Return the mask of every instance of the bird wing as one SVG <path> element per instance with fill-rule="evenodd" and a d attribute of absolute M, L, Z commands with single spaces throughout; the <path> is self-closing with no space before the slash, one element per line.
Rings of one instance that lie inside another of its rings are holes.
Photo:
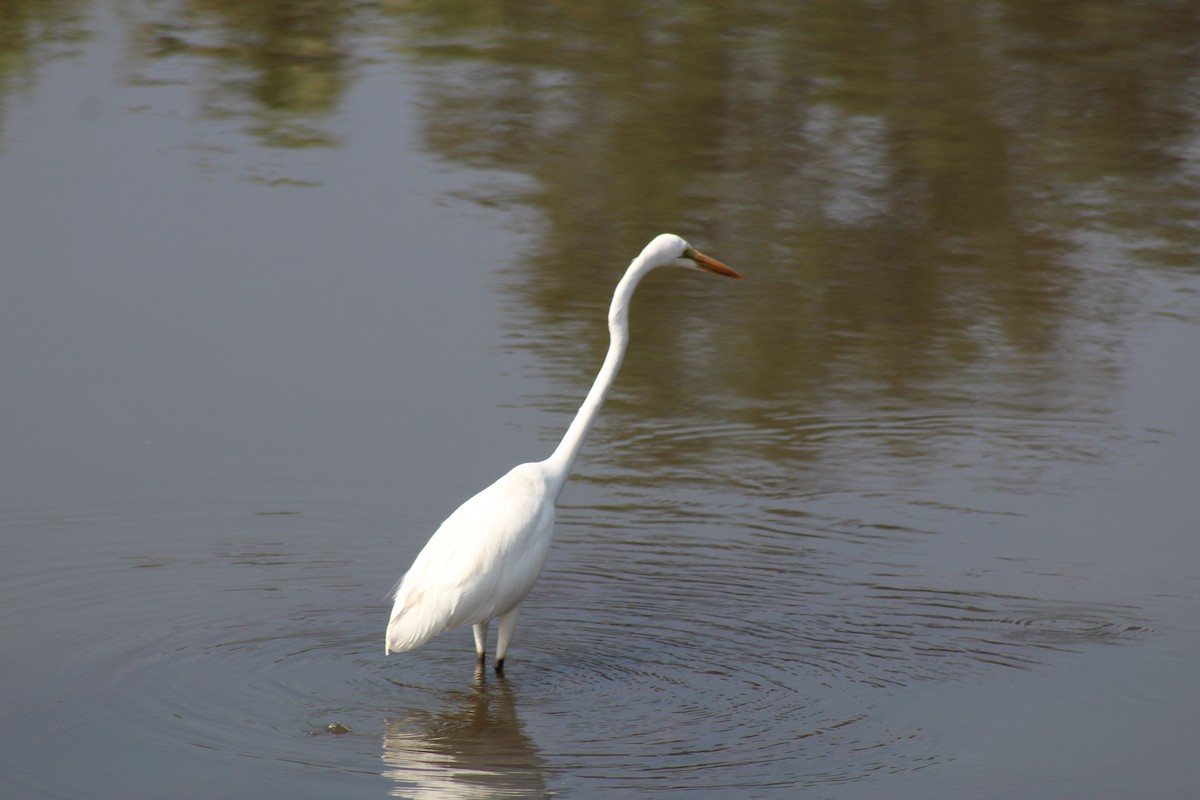
<path fill-rule="evenodd" d="M 516 606 L 531 589 L 546 559 L 553 526 L 554 502 L 536 465 L 520 465 L 463 504 L 446 519 L 430 539 L 396 589 L 387 635 L 387 650 L 400 652 L 419 646 L 446 629 L 488 620 Z"/>

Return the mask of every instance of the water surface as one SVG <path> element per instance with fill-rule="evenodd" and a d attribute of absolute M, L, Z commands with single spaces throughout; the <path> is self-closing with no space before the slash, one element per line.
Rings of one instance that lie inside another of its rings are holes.
<path fill-rule="evenodd" d="M 1196 100 L 1200 13 L 1170 4 L 723 4 L 719 6 L 465 4 L 96 2 L 9 3 L 0 23 L 0 695 L 6 715 L 0 770 L 19 797 L 545 797 L 1195 797 L 1200 784 L 1193 758 L 1197 655 L 1200 293 L 1200 107 Z M 604 354 L 603 311 L 625 263 L 660 230 L 677 232 L 746 275 L 741 283 L 666 271 L 645 281 L 633 306 L 633 347 L 563 501 L 552 560 L 524 608 L 506 679 L 476 672 L 467 630 L 398 657 L 382 655 L 387 591 L 446 513 L 516 462 L 544 457 L 570 420 Z"/>

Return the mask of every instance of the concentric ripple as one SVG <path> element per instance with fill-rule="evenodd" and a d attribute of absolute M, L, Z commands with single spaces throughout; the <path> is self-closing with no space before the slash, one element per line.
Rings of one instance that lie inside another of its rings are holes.
<path fill-rule="evenodd" d="M 113 775 L 114 765 L 129 765 L 120 782 L 124 796 L 219 796 L 247 778 L 246 765 L 265 782 L 298 766 L 341 776 L 340 780 L 378 779 L 378 739 L 357 733 L 379 727 L 378 706 L 395 688 L 377 673 L 378 638 L 379 610 L 362 605 L 364 589 L 355 574 L 363 569 L 328 548 L 313 546 L 312 525 L 298 515 L 283 525 L 239 512 L 191 514 L 167 510 L 135 518 L 86 510 L 42 523 L 37 537 L 24 539 L 35 552 L 21 553 L 27 574 L 5 577 L 5 588 L 22 602 L 4 605 L 3 628 L 13 633 L 3 666 L 10 686 L 23 687 L 8 708 L 27 725 L 29 751 L 5 773 L 30 792 L 61 797 L 106 797 L 102 784 L 88 778 Z M 313 737 L 335 721 L 347 726 L 349 735 Z M 122 541 L 158 542 L 154 553 Z M 58 768 L 63 759 L 74 765 L 69 771 Z"/>
<path fill-rule="evenodd" d="M 34 688 L 9 705 L 28 728 L 29 753 L 9 770 L 19 788 L 62 797 L 105 796 L 77 778 L 121 763 L 141 766 L 121 781 L 124 791 L 166 797 L 183 782 L 207 797 L 241 789 L 249 776 L 264 787 L 300 768 L 310 775 L 314 796 L 328 786 L 342 796 L 392 794 L 402 797 L 541 797 L 576 789 L 585 794 L 673 792 L 703 796 L 844 783 L 927 768 L 955 757 L 944 741 L 921 735 L 919 717 L 894 711 L 917 685 L 960 681 L 999 669 L 1035 670 L 1059 654 L 1139 640 L 1154 633 L 1131 608 L 986 590 L 914 567 L 939 532 L 890 517 L 839 518 L 826 498 L 703 488 L 703 495 L 582 481 L 560 514 L 559 538 L 542 579 L 525 604 L 506 679 L 476 670 L 469 630 L 451 632 L 416 652 L 383 657 L 384 591 L 404 564 L 393 558 L 395 520 L 331 508 L 324 517 L 225 508 L 197 513 L 163 508 L 135 516 L 89 510 L 53 517 L 10 518 L 10 524 L 38 535 L 21 537 L 25 575 L 5 575 L 5 590 L 22 599 L 0 615 L 10 647 L 2 664 L 10 684 Z M 345 528 L 361 532 L 353 548 L 330 535 Z M 43 621 L 40 630 L 22 625 L 22 613 Z M 48 636 L 62 658 L 46 659 Z M 57 764 L 68 756 L 78 768 L 66 773 Z"/>

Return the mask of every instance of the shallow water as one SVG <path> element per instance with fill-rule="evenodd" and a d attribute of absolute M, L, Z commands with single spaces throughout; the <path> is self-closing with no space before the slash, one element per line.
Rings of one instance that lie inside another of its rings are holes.
<path fill-rule="evenodd" d="M 675 12 L 648 6 L 546 7 L 58 2 L 9 4 L 0 74 L 0 705 L 0 774 L 13 797 L 612 797 L 1195 797 L 1200 785 L 1194 758 L 1198 650 L 1200 311 L 1195 13 L 1182 7 L 1007 3 L 978 8 L 757 4 Z M 505 678 L 475 671 L 470 631 L 455 631 L 410 654 L 383 656 L 386 592 L 447 512 L 516 462 L 544 456 L 564 430 L 604 354 L 603 310 L 625 261 L 660 229 L 680 233 L 747 276 L 739 284 L 691 274 L 655 274 L 638 290 L 630 355 L 562 502 L 551 562 L 525 605 Z"/>

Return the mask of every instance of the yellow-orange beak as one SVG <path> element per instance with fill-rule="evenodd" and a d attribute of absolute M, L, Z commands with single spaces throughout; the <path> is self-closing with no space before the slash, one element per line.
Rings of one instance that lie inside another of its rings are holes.
<path fill-rule="evenodd" d="M 736 271 L 724 264 L 692 248 L 689 255 L 699 268 L 721 275 L 740 280 L 742 276 Z"/>

